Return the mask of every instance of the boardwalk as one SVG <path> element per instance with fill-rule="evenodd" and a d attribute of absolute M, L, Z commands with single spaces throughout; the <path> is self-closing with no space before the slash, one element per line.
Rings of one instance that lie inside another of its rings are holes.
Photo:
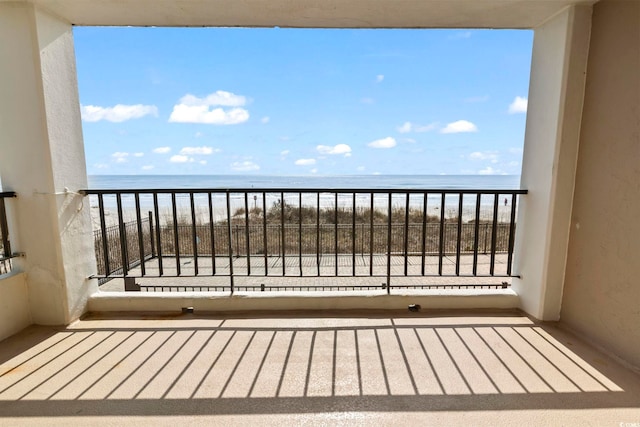
<path fill-rule="evenodd" d="M 438 256 L 407 256 L 406 261 L 404 256 L 368 255 L 337 255 L 269 256 L 233 257 L 234 284 L 237 290 L 260 291 L 263 284 L 266 290 L 363 290 L 384 289 L 387 282 L 387 261 L 390 261 L 391 288 L 435 288 L 439 287 L 484 288 L 509 286 L 512 278 L 506 277 L 507 254 L 497 254 L 494 261 L 494 276 L 491 276 L 491 255 L 478 255 L 477 276 L 473 276 L 473 255 L 461 255 L 459 275 L 456 275 L 456 256 L 446 256 L 442 258 L 442 276 L 438 275 L 440 261 Z M 222 290 L 230 285 L 231 259 L 227 257 L 210 257 L 180 257 L 180 275 L 174 257 L 162 257 L 162 276 L 160 272 L 160 260 L 155 258 L 145 262 L 143 274 L 141 265 L 128 272 L 146 290 Z M 124 291 L 124 281 L 119 277 L 101 285 L 101 291 Z"/>

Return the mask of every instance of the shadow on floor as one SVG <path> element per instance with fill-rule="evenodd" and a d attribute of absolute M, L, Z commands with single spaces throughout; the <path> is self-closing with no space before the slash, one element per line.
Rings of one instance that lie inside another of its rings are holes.
<path fill-rule="evenodd" d="M 380 412 L 512 410 L 537 409 L 640 408 L 640 382 L 637 376 L 554 325 L 541 325 L 515 313 L 449 315 L 389 314 L 313 315 L 306 313 L 244 317 L 182 315 L 165 317 L 109 318 L 93 316 L 62 330 L 34 326 L 3 342 L 0 351 L 0 414 L 6 417 L 245 414 L 277 414 L 355 411 Z"/>

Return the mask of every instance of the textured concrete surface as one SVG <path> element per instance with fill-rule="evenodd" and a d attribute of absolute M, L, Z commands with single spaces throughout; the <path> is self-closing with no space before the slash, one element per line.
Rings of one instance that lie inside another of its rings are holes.
<path fill-rule="evenodd" d="M 640 423 L 640 377 L 554 325 L 540 325 L 515 312 L 483 313 L 379 313 L 322 314 L 304 313 L 244 316 L 186 315 L 159 317 L 90 317 L 62 330 L 33 326 L 0 344 L 0 425 L 122 425 L 131 421 L 139 425 L 331 425 L 517 425 L 615 425 Z"/>

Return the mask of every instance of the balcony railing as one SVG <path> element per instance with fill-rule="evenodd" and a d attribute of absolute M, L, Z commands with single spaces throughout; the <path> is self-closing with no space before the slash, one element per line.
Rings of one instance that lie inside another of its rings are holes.
<path fill-rule="evenodd" d="M 386 289 L 388 293 L 392 287 L 435 287 L 419 282 L 392 284 L 392 278 L 451 277 L 505 278 L 512 276 L 513 253 L 518 197 L 527 190 L 481 190 L 281 189 L 256 189 L 84 190 L 83 194 L 89 195 L 96 226 L 94 232 L 99 279 L 101 283 L 116 277 L 124 277 L 127 289 L 138 290 L 135 278 L 174 278 L 168 286 L 157 279 L 145 289 L 235 290 L 322 289 Z M 236 283 L 238 278 L 277 278 L 300 278 L 296 284 Z M 366 283 L 347 282 L 346 278 L 383 278 L 382 285 Z M 302 283 L 306 278 L 338 278 L 328 285 Z M 209 281 L 188 282 L 184 279 L 210 277 Z M 503 280 L 491 285 L 503 287 Z"/>
<path fill-rule="evenodd" d="M 6 274 L 11 270 L 12 266 L 11 260 L 14 256 L 11 248 L 9 234 L 8 221 L 7 223 L 6 199 L 16 197 L 15 192 L 0 192 L 0 274 Z"/>

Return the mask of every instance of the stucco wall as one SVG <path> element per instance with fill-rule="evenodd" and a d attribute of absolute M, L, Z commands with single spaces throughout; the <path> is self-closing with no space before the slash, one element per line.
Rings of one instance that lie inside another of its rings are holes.
<path fill-rule="evenodd" d="M 28 3 L 0 2 L 0 40 L 11 40 L 11 44 L 0 42 L 0 154 L 0 170 L 4 191 L 16 191 L 18 197 L 12 200 L 12 248 L 27 255 L 15 260 L 16 266 L 26 274 L 32 320 L 36 324 L 63 325 L 74 321 L 84 313 L 88 296 L 97 290 L 97 281 L 86 279 L 96 271 L 89 207 L 76 192 L 87 187 L 85 162 L 71 25 L 67 22 L 39 9 Z"/>
<path fill-rule="evenodd" d="M 27 287 L 24 273 L 18 273 L 16 274 L 4 276 L 0 278 L 0 341 L 16 333 L 31 324 Z"/>
<path fill-rule="evenodd" d="M 561 321 L 637 367 L 640 365 L 640 1 L 605 0 L 594 5 L 591 44 L 588 62 L 586 87 L 565 283 L 561 315 Z"/>

